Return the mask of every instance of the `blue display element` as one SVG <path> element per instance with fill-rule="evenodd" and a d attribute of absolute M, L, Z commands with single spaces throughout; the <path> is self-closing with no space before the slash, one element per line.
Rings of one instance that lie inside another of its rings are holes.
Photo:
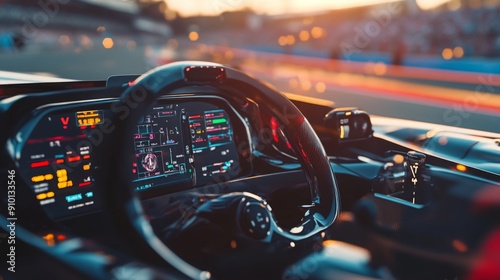
<path fill-rule="evenodd" d="M 66 196 L 66 199 L 68 203 L 80 200 L 82 200 L 82 195 L 81 193 L 79 194 L 70 195 Z"/>
<path fill-rule="evenodd" d="M 93 192 L 89 192 L 85 193 L 85 196 L 88 198 L 93 197 Z"/>

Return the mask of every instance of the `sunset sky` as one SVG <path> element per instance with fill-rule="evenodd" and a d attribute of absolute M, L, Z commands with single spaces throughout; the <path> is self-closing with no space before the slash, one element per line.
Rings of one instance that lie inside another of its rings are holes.
<path fill-rule="evenodd" d="M 183 16 L 202 15 L 215 15 L 225 11 L 241 9 L 245 7 L 249 7 L 260 13 L 274 14 L 311 12 L 334 9 L 340 9 L 361 6 L 391 2 L 400 1 L 402 0 L 165 0 L 170 8 L 177 11 Z M 433 0 L 418 0 L 421 1 L 433 2 Z"/>

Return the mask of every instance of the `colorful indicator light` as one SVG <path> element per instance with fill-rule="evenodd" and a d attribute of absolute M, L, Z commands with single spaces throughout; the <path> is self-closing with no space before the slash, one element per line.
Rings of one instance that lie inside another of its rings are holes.
<path fill-rule="evenodd" d="M 91 184 L 91 182 L 81 182 L 83 183 L 79 183 L 78 186 L 81 187 L 87 186 Z"/>
<path fill-rule="evenodd" d="M 55 245 L 55 241 L 54 236 L 52 233 L 50 233 L 44 236 L 43 237 L 43 238 L 46 242 L 48 246 L 53 246 Z"/>
<path fill-rule="evenodd" d="M 56 238 L 58 241 L 63 241 L 67 239 L 67 237 L 63 234 L 58 234 Z"/>
<path fill-rule="evenodd" d="M 224 118 L 218 118 L 220 119 L 215 119 L 211 122 L 214 124 L 226 123 L 228 121 Z"/>
<path fill-rule="evenodd" d="M 60 118 L 62 125 L 63 123 L 63 129 L 67 129 L 69 127 L 67 126 L 69 122 L 69 117 L 62 117 Z"/>
<path fill-rule="evenodd" d="M 82 111 L 76 112 L 76 117 L 78 126 L 92 126 L 98 124 L 102 124 L 104 119 L 102 110 L 91 110 L 87 111 Z"/>
<path fill-rule="evenodd" d="M 42 161 L 38 162 L 35 162 L 31 163 L 31 168 L 35 168 L 48 166 L 49 165 L 49 161 Z"/>
<path fill-rule="evenodd" d="M 59 189 L 68 188 L 66 187 L 71 187 L 73 186 L 73 182 L 71 181 L 66 181 L 68 182 L 64 181 L 66 182 L 59 182 L 57 186 L 58 186 Z"/>
<path fill-rule="evenodd" d="M 463 165 L 459 164 L 457 164 L 456 167 L 457 170 L 463 172 L 467 171 L 467 167 Z"/>
<path fill-rule="evenodd" d="M 68 181 L 68 177 L 66 176 L 61 176 L 59 177 L 58 178 L 58 182 L 67 182 Z"/>
<path fill-rule="evenodd" d="M 47 174 L 45 175 L 38 175 L 34 176 L 31 178 L 32 182 L 36 183 L 46 181 L 52 180 L 53 179 L 53 175 L 51 174 Z"/>
<path fill-rule="evenodd" d="M 36 196 L 36 197 L 38 200 L 42 200 L 47 198 L 51 198 L 55 196 L 55 193 L 53 192 L 48 192 L 46 193 L 41 193 Z"/>
<path fill-rule="evenodd" d="M 68 157 L 68 162 L 75 162 L 81 160 L 81 156 L 75 156 L 71 157 Z"/>
<path fill-rule="evenodd" d="M 32 182 L 36 183 L 44 181 L 44 175 L 37 175 L 39 176 L 34 176 L 30 179 L 32 179 Z"/>
<path fill-rule="evenodd" d="M 81 193 L 79 194 L 69 195 L 64 198 L 67 200 L 68 204 L 69 203 L 80 200 L 82 200 L 82 198 L 83 198 Z"/>

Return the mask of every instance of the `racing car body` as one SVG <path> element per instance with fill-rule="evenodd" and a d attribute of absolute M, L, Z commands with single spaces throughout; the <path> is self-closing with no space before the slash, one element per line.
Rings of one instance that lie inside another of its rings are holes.
<path fill-rule="evenodd" d="M 370 115 L 361 108 L 336 106 L 332 101 L 279 92 L 270 86 L 233 68 L 213 63 L 188 61 L 169 64 L 140 75 L 114 76 L 105 81 L 76 81 L 35 79 L 32 83 L 0 86 L 1 170 L 6 182 L 2 183 L 1 223 L 9 259 L 3 263 L 21 279 L 40 277 L 91 279 L 354 279 L 494 279 L 499 277 L 500 134 Z"/>

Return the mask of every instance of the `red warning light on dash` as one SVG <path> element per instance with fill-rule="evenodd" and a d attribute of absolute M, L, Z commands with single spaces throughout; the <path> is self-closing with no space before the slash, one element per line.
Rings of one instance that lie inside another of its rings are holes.
<path fill-rule="evenodd" d="M 78 184 L 79 187 L 83 187 L 91 185 L 91 182 L 89 181 L 87 182 L 83 182 Z"/>
<path fill-rule="evenodd" d="M 63 126 L 63 129 L 67 129 L 68 128 L 69 118 L 70 117 L 61 117 L 60 119 Z"/>
<path fill-rule="evenodd" d="M 68 157 L 68 162 L 75 162 L 81 160 L 81 156 L 71 156 L 73 157 Z"/>
<path fill-rule="evenodd" d="M 38 161 L 40 162 L 35 162 L 31 163 L 31 168 L 35 168 L 44 167 L 49 165 L 49 161 Z"/>

